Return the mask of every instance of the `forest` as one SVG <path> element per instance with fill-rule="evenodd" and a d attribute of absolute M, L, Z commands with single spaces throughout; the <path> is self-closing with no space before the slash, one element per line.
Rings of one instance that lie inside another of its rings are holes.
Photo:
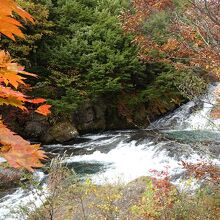
<path fill-rule="evenodd" d="M 189 220 L 217 220 L 220 215 L 220 128 L 219 117 L 220 34 L 220 2 L 216 0 L 36 0 L 0 0 L 0 164 L 0 220 L 16 220 L 101 219 L 112 220 L 116 219 Z M 21 198 L 12 201 L 21 194 Z"/>

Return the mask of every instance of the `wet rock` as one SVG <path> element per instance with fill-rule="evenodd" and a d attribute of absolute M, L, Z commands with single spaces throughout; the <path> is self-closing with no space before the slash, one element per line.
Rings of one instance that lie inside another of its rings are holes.
<path fill-rule="evenodd" d="M 219 158 L 220 154 L 220 143 L 211 143 L 207 145 L 206 145 L 208 149 L 214 157 L 215 157 Z"/>
<path fill-rule="evenodd" d="M 1 178 L 0 185 L 0 191 L 5 190 L 18 186 L 19 182 L 22 177 L 22 171 L 16 169 L 10 168 L 0 168 L 0 180 Z"/>
<path fill-rule="evenodd" d="M 57 142 L 62 143 L 70 140 L 77 137 L 78 136 L 78 132 L 74 125 L 70 122 L 66 121 L 68 122 L 60 122 L 56 123 L 51 127 L 50 127 L 44 135 L 40 138 L 43 143 L 53 143 Z"/>

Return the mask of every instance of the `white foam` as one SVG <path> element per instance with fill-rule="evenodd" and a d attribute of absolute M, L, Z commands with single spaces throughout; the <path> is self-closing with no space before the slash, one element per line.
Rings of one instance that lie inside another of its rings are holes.
<path fill-rule="evenodd" d="M 219 83 L 214 85 L 209 86 L 208 93 L 204 95 L 201 97 L 197 97 L 193 100 L 183 105 L 172 113 L 152 123 L 149 127 L 150 128 L 162 129 L 161 128 L 180 130 L 219 130 L 220 128 L 220 119 L 213 119 L 211 116 L 211 111 L 215 105 L 217 101 L 217 97 L 218 97 L 215 92 L 215 91 L 220 89 L 220 85 Z M 194 111 L 195 108 L 198 108 L 198 103 L 202 104 L 202 108 L 200 110 Z"/>
<path fill-rule="evenodd" d="M 94 136 L 90 135 L 92 134 L 86 135 L 84 135 L 83 138 L 87 138 L 91 140 L 88 142 L 79 143 L 75 144 L 67 145 L 58 144 L 50 145 L 46 145 L 47 148 L 52 148 L 50 149 L 57 148 L 77 148 L 88 148 L 93 149 L 92 145 L 93 146 L 97 146 L 95 147 L 111 144 L 116 141 L 121 140 L 119 139 L 123 136 L 129 137 L 129 135 L 127 134 L 115 134 L 107 133 L 105 134 L 94 134 Z"/>
<path fill-rule="evenodd" d="M 100 173 L 91 176 L 92 180 L 97 183 L 103 183 L 108 182 L 113 183 L 116 181 L 128 182 L 137 178 L 141 176 L 147 176 L 152 175 L 148 170 L 154 169 L 159 171 L 163 171 L 166 166 L 170 167 L 170 175 L 174 175 L 183 171 L 181 166 L 180 161 L 176 160 L 172 157 L 168 157 L 168 153 L 166 150 L 162 150 L 158 153 L 157 149 L 163 146 L 167 142 L 163 142 L 156 144 L 150 143 L 144 144 L 140 144 L 136 146 L 136 141 L 132 141 L 128 143 L 121 141 L 117 146 L 117 147 L 107 153 L 101 153 L 100 151 L 96 151 L 92 154 L 88 155 L 83 155 L 70 157 L 65 159 L 64 162 L 69 163 L 75 162 L 94 163 L 98 163 L 105 164 L 106 169 Z M 182 156 L 182 160 L 189 162 L 197 162 L 203 160 L 199 155 L 195 153 L 189 158 Z"/>
<path fill-rule="evenodd" d="M 213 90 L 215 89 L 219 89 L 220 85 L 218 85 L 210 90 L 209 94 L 203 99 L 203 107 L 201 110 L 197 111 L 189 116 L 189 117 L 185 122 L 185 128 L 189 130 L 219 130 L 220 128 L 220 119 L 215 119 L 211 117 L 211 112 L 217 101 L 217 97 L 214 92 Z"/>
<path fill-rule="evenodd" d="M 28 208 L 29 213 L 37 209 L 39 207 L 45 202 L 48 195 L 47 187 L 44 183 L 41 188 L 42 189 L 32 189 L 29 191 L 20 188 L 13 193 L 4 197 L 0 200 L 0 220 L 23 220 L 27 219 L 27 215 L 28 213 L 22 213 L 21 209 L 26 208 Z M 40 182 L 44 177 L 44 176 L 43 172 L 37 172 L 34 174 L 36 179 L 37 178 Z"/>

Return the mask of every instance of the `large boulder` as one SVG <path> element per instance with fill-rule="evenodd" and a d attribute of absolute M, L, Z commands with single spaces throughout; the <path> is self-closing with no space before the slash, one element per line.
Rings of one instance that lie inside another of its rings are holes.
<path fill-rule="evenodd" d="M 44 143 L 57 143 L 55 142 L 63 143 L 72 139 L 73 139 L 79 135 L 77 130 L 73 124 L 72 123 L 68 121 L 63 121 L 65 122 L 60 122 L 56 123 L 47 130 L 44 135 L 41 136 L 40 140 Z"/>

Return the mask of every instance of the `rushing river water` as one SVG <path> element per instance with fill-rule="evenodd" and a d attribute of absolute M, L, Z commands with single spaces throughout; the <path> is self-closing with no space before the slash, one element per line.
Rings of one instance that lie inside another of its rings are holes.
<path fill-rule="evenodd" d="M 216 98 L 213 91 L 220 86 L 220 85 L 214 85 L 209 87 L 209 93 L 182 106 L 172 113 L 152 123 L 147 129 L 141 130 L 119 131 L 115 131 L 98 134 L 90 134 L 82 136 L 78 139 L 78 143 L 67 145 L 51 145 L 45 146 L 45 150 L 54 153 L 62 154 L 66 152 L 63 162 L 74 169 L 79 175 L 89 177 L 95 182 L 99 184 L 110 182 L 114 183 L 119 181 L 128 182 L 138 177 L 143 176 L 151 175 L 150 170 L 154 169 L 159 170 L 164 170 L 167 166 L 173 183 L 178 185 L 184 173 L 181 165 L 181 161 L 185 161 L 195 163 L 199 161 L 211 161 L 216 164 L 220 164 L 220 120 L 211 119 L 210 112 L 216 102 Z M 1 199 L 0 202 L 0 220 L 22 220 L 25 218 L 14 217 L 9 215 L 10 210 L 7 206 L 17 207 L 20 205 L 28 205 L 29 201 L 37 200 L 36 192 L 26 192 L 18 188 L 16 192 Z M 35 204 L 40 205 L 38 201 Z"/>

